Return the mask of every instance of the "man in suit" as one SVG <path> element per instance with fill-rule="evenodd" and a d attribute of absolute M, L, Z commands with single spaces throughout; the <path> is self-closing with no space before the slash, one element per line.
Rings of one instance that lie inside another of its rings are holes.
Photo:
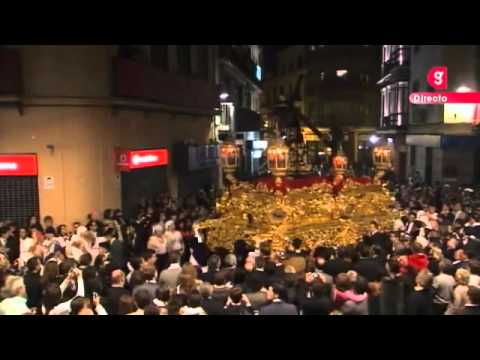
<path fill-rule="evenodd" d="M 224 306 L 229 296 L 230 292 L 231 286 L 228 286 L 226 282 L 225 274 L 221 272 L 217 272 L 214 277 L 212 298 L 220 303 Z"/>
<path fill-rule="evenodd" d="M 266 304 L 268 300 L 265 291 L 262 291 L 263 285 L 258 278 L 254 277 L 250 277 L 247 282 L 246 287 L 248 291 L 246 294 L 252 306 L 255 311 L 259 311 L 262 306 Z"/>
<path fill-rule="evenodd" d="M 200 294 L 202 297 L 201 306 L 205 311 L 208 315 L 220 315 L 224 314 L 224 304 L 216 299 L 213 298 L 213 286 L 209 283 L 203 283 L 199 289 Z"/>
<path fill-rule="evenodd" d="M 213 254 L 208 258 L 207 263 L 207 272 L 200 274 L 200 279 L 205 282 L 207 282 L 211 284 L 213 284 L 215 275 L 220 270 L 221 260 L 219 256 L 215 254 Z"/>
<path fill-rule="evenodd" d="M 338 251 L 338 257 L 329 260 L 329 255 L 325 254 L 325 259 L 328 259 L 325 264 L 322 271 L 334 278 L 341 273 L 346 273 L 353 269 L 352 259 L 352 255 L 350 253 L 350 249 L 341 247 Z"/>
<path fill-rule="evenodd" d="M 330 294 L 331 294 L 332 288 L 331 284 L 324 284 L 320 282 L 316 281 L 311 285 L 311 297 L 304 300 L 302 307 L 303 311 L 303 315 L 329 315 L 333 311 L 334 307 Z"/>
<path fill-rule="evenodd" d="M 108 229 L 104 235 L 110 245 L 109 249 L 111 261 L 112 266 L 122 269 L 126 267 L 127 258 L 124 243 L 117 238 L 116 230 L 112 229 Z"/>
<path fill-rule="evenodd" d="M 360 259 L 354 264 L 353 268 L 359 275 L 364 277 L 370 282 L 379 282 L 386 274 L 386 270 L 377 259 L 371 257 L 371 248 L 366 244 L 360 244 L 360 248 L 359 251 L 360 255 Z"/>
<path fill-rule="evenodd" d="M 176 288 L 179 276 L 181 271 L 180 260 L 180 254 L 174 252 L 169 255 L 170 262 L 170 266 L 166 269 L 162 271 L 159 278 L 159 283 L 163 284 L 172 290 Z"/>
<path fill-rule="evenodd" d="M 224 273 L 227 282 L 233 283 L 233 278 L 237 265 L 237 260 L 235 255 L 233 254 L 230 254 L 226 255 L 224 260 L 225 266 L 222 270 L 219 270 Z"/>
<path fill-rule="evenodd" d="M 145 282 L 142 285 L 136 286 L 133 290 L 132 294 L 135 298 L 135 295 L 138 291 L 143 290 L 147 290 L 153 300 L 156 297 L 157 291 L 159 288 L 159 286 L 156 280 L 156 270 L 155 266 L 148 264 L 146 264 L 142 270 L 144 277 Z"/>
<path fill-rule="evenodd" d="M 462 313 L 462 315 L 480 315 L 480 288 L 479 288 L 475 286 L 470 286 L 467 293 L 468 300 L 466 304 Z"/>
<path fill-rule="evenodd" d="M 287 298 L 286 297 L 286 289 L 283 285 L 279 283 L 269 287 L 267 294 L 267 298 L 271 299 L 271 302 L 260 309 L 259 315 L 298 315 L 297 309 L 295 305 L 286 303 L 283 299 Z"/>
<path fill-rule="evenodd" d="M 263 286 L 265 286 L 266 285 L 268 280 L 268 276 L 265 272 L 265 261 L 264 257 L 258 255 L 255 259 L 255 270 L 247 274 L 246 281 L 247 284 L 251 281 L 250 278 L 254 278 L 255 280 L 254 281 L 259 283 Z"/>
<path fill-rule="evenodd" d="M 384 253 L 390 253 L 392 249 L 392 243 L 388 235 L 379 231 L 379 226 L 377 222 L 375 221 L 371 221 L 370 226 L 370 235 L 366 242 L 367 242 L 368 245 L 376 245 L 383 249 Z"/>
<path fill-rule="evenodd" d="M 112 272 L 111 277 L 111 281 L 112 285 L 106 292 L 106 296 L 102 299 L 104 302 L 104 306 L 107 311 L 108 315 L 118 315 L 118 307 L 121 295 L 130 295 L 129 291 L 125 289 L 125 285 L 126 279 L 124 272 L 118 269 Z"/>

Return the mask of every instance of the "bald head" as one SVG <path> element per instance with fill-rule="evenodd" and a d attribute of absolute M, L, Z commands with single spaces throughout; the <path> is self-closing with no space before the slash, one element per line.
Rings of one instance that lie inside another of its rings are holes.
<path fill-rule="evenodd" d="M 125 275 L 123 271 L 117 269 L 112 272 L 112 285 L 123 286 L 125 283 Z"/>

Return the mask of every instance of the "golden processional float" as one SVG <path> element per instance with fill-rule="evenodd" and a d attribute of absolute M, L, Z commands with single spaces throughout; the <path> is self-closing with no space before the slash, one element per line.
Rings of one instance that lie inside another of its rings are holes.
<path fill-rule="evenodd" d="M 199 229 L 207 231 L 207 243 L 211 248 L 220 247 L 231 249 L 236 240 L 243 239 L 257 244 L 263 241 L 272 241 L 272 250 L 283 250 L 293 238 L 301 238 L 307 247 L 324 246 L 336 247 L 357 243 L 368 230 L 369 224 L 374 219 L 384 228 L 391 228 L 394 219 L 398 217 L 397 211 L 393 208 L 394 200 L 388 190 L 380 184 L 376 184 L 364 178 L 344 178 L 348 159 L 340 152 L 331 160 L 335 175 L 333 180 L 321 177 L 295 178 L 285 179 L 285 161 L 289 158 L 278 139 L 267 153 L 267 159 L 275 180 L 271 183 L 261 182 L 234 182 L 216 204 L 218 218 L 206 220 L 199 224 Z M 233 156 L 231 152 L 221 152 L 222 157 Z M 228 162 L 222 160 L 222 164 L 233 166 L 234 161 Z"/>
<path fill-rule="evenodd" d="M 382 184 L 369 178 L 348 178 L 346 174 L 348 166 L 348 160 L 343 151 L 341 143 L 337 152 L 331 160 L 333 176 L 288 176 L 289 160 L 294 150 L 286 144 L 277 131 L 276 136 L 270 139 L 266 151 L 267 163 L 272 177 L 259 179 L 251 182 L 234 181 L 216 204 L 217 218 L 206 220 L 198 224 L 198 228 L 205 231 L 207 242 L 210 248 L 221 247 L 231 250 L 235 241 L 241 239 L 256 245 L 264 241 L 271 241 L 273 251 L 284 250 L 291 240 L 299 237 L 308 248 L 319 246 L 337 247 L 357 243 L 368 230 L 371 220 L 377 221 L 381 227 L 390 229 L 394 221 L 399 215 L 394 208 L 394 198 Z M 233 174 L 238 164 L 238 149 L 234 150 L 235 144 L 227 143 L 221 149 L 220 154 L 225 173 Z M 311 128 L 315 134 L 319 130 Z"/>

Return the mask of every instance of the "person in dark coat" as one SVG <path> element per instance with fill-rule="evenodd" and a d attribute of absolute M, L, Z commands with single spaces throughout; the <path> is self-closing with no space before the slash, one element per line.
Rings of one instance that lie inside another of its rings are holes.
<path fill-rule="evenodd" d="M 405 276 L 400 271 L 400 264 L 396 258 L 392 258 L 387 262 L 388 275 L 383 278 L 381 282 L 381 291 L 379 297 L 380 315 L 401 315 L 405 314 L 405 306 L 408 292 L 406 290 L 408 282 L 406 282 Z"/>
<path fill-rule="evenodd" d="M 375 245 L 381 248 L 385 254 L 391 253 L 392 249 L 392 243 L 388 235 L 379 231 L 379 224 L 375 221 L 370 222 L 370 236 L 365 239 L 367 245 L 375 246 Z"/>
<path fill-rule="evenodd" d="M 253 315 L 253 308 L 248 297 L 245 295 L 240 287 L 235 287 L 230 290 L 230 294 L 227 300 L 224 310 L 224 315 Z"/>
<path fill-rule="evenodd" d="M 213 254 L 208 258 L 207 265 L 207 272 L 200 274 L 200 279 L 205 282 L 212 284 L 214 283 L 215 274 L 219 272 L 221 263 L 221 260 L 219 256 L 215 254 Z"/>
<path fill-rule="evenodd" d="M 286 298 L 286 289 L 282 284 L 278 283 L 270 287 L 266 296 L 271 299 L 271 302 L 260 309 L 259 315 L 298 315 L 298 311 L 296 306 L 292 304 L 288 304 L 284 299 Z"/>
<path fill-rule="evenodd" d="M 328 274 L 334 278 L 341 273 L 346 273 L 353 269 L 352 258 L 349 249 L 345 248 L 340 248 L 338 251 L 338 257 L 333 259 L 329 259 L 329 255 L 326 259 L 327 260 L 323 268 L 323 271 Z"/>
<path fill-rule="evenodd" d="M 318 282 L 312 284 L 310 291 L 310 297 L 305 299 L 302 306 L 302 311 L 303 315 L 329 315 L 333 311 L 334 307 L 331 297 L 332 288 L 331 284 L 325 284 Z"/>
<path fill-rule="evenodd" d="M 406 310 L 406 315 L 434 315 L 434 306 L 433 308 L 434 293 L 432 289 L 433 280 L 433 276 L 427 270 L 423 270 L 418 273 L 416 280 L 416 284 L 413 291 L 407 299 Z"/>
<path fill-rule="evenodd" d="M 366 244 L 360 244 L 360 248 L 359 251 L 360 255 L 360 259 L 354 264 L 353 269 L 360 275 L 366 278 L 370 282 L 379 282 L 386 273 L 385 269 L 377 259 L 371 257 L 371 248 Z"/>
<path fill-rule="evenodd" d="M 106 295 L 102 299 L 104 306 L 107 311 L 108 315 L 118 315 L 119 305 L 120 300 L 121 296 L 126 295 L 130 295 L 130 293 L 125 287 L 125 281 L 126 283 L 125 275 L 122 270 L 117 269 L 112 272 L 111 279 L 112 286 L 106 290 Z"/>
<path fill-rule="evenodd" d="M 42 304 L 42 284 L 40 272 L 41 272 L 41 263 L 39 257 L 31 257 L 27 262 L 27 272 L 24 277 L 24 281 L 26 289 L 27 299 L 27 307 L 40 309 Z"/>
<path fill-rule="evenodd" d="M 213 286 L 209 283 L 205 283 L 200 286 L 199 291 L 202 298 L 201 302 L 201 306 L 205 311 L 209 315 L 224 315 L 224 304 L 217 300 L 213 298 Z"/>
<path fill-rule="evenodd" d="M 480 315 L 480 288 L 475 286 L 470 286 L 467 293 L 468 301 L 466 304 L 462 313 L 462 315 Z"/>
<path fill-rule="evenodd" d="M 116 236 L 116 231 L 113 229 L 108 229 L 105 234 L 105 238 L 106 238 L 110 245 L 109 247 L 110 261 L 113 267 L 120 269 L 126 269 L 127 256 L 125 247 L 123 242 L 119 240 Z"/>

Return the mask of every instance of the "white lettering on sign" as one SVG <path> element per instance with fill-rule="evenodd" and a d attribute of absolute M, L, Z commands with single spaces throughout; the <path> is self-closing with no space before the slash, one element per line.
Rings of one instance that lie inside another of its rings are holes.
<path fill-rule="evenodd" d="M 434 83 L 438 86 L 442 85 L 443 83 L 444 71 L 437 71 L 435 72 L 434 73 Z"/>
<path fill-rule="evenodd" d="M 159 160 L 157 156 L 153 155 L 148 155 L 142 156 L 138 155 L 134 155 L 132 159 L 132 163 L 135 165 L 139 165 L 139 164 L 155 162 Z"/>
<path fill-rule="evenodd" d="M 0 170 L 16 170 L 18 169 L 18 165 L 17 163 L 5 162 L 0 162 Z"/>

